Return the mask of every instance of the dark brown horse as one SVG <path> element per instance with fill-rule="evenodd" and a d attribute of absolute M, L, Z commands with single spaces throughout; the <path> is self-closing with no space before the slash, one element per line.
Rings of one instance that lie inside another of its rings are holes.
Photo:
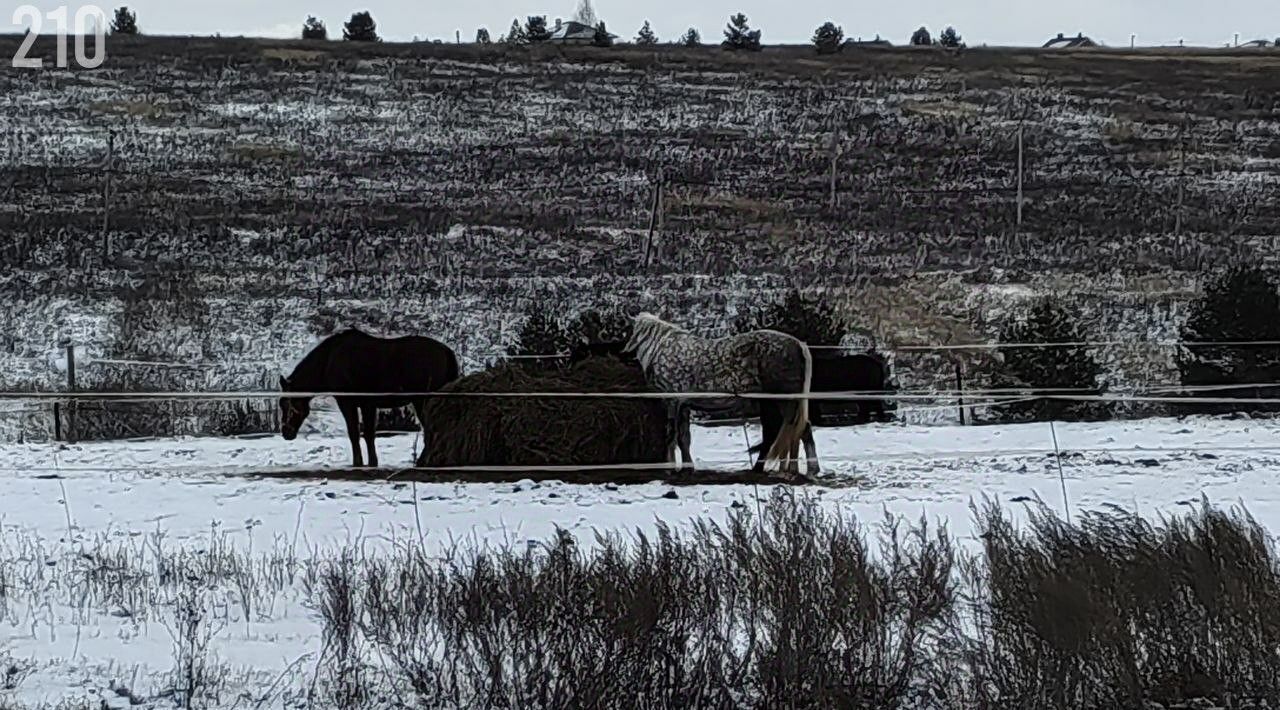
<path fill-rule="evenodd" d="M 413 396 L 435 391 L 460 376 L 459 362 L 453 351 L 439 341 L 423 336 L 385 338 L 371 335 L 355 329 L 347 329 L 324 339 L 305 356 L 289 376 L 280 378 L 281 392 L 332 393 L 343 416 L 352 448 L 354 468 L 363 466 L 360 445 L 361 422 L 368 453 L 368 467 L 378 466 L 374 442 L 377 429 L 378 409 L 394 409 L 411 404 L 422 427 L 425 396 Z M 312 394 L 282 396 L 279 401 L 283 438 L 292 441 L 309 413 Z"/>
<path fill-rule="evenodd" d="M 813 358 L 813 370 L 811 392 L 887 392 L 893 388 L 889 367 L 885 358 L 877 352 L 870 352 L 848 355 L 818 355 Z M 865 399 L 843 401 L 833 400 L 814 400 L 810 401 L 811 423 L 832 425 L 845 418 L 841 410 L 852 411 L 854 424 L 864 424 L 873 421 L 887 421 L 889 417 L 884 399 L 869 396 Z M 775 411 L 761 410 L 762 441 L 749 448 L 749 453 L 758 454 L 764 450 L 764 442 L 773 440 L 781 425 L 780 415 Z M 803 441 L 807 444 L 813 441 L 811 426 L 803 432 Z M 760 468 L 763 462 L 757 462 L 756 467 Z"/>

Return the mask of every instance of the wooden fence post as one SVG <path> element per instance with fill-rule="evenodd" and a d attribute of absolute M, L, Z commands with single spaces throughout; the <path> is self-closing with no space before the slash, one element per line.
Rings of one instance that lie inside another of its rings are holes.
<path fill-rule="evenodd" d="M 59 442 L 62 441 L 61 410 L 60 403 L 55 400 L 53 404 L 53 408 L 54 440 Z"/>
<path fill-rule="evenodd" d="M 964 426 L 966 422 L 965 408 L 963 394 L 963 377 L 961 361 L 957 358 L 954 362 L 959 415 L 960 424 Z"/>
<path fill-rule="evenodd" d="M 73 393 L 77 392 L 75 358 L 75 345 L 66 345 L 67 369 L 67 389 L 70 394 L 68 405 L 67 438 L 68 443 L 75 443 L 77 434 L 76 420 L 77 410 L 77 401 Z"/>
<path fill-rule="evenodd" d="M 1017 139 L 1017 149 L 1018 153 L 1017 162 L 1017 202 L 1016 225 L 1020 231 L 1023 219 L 1023 184 L 1024 180 L 1023 171 L 1024 159 L 1023 122 L 1019 120 Z"/>
<path fill-rule="evenodd" d="M 663 171 L 659 170 L 657 176 L 653 189 L 651 204 L 651 211 L 648 232 L 645 247 L 643 264 L 645 269 L 649 268 L 655 233 L 657 227 L 658 217 L 661 201 L 661 195 L 664 179 Z"/>
<path fill-rule="evenodd" d="M 101 237 L 104 254 L 104 259 L 110 259 L 112 252 L 112 245 L 109 231 L 111 187 L 114 155 L 114 133 L 108 132 L 107 151 L 103 166 L 102 199 L 102 229 Z"/>
<path fill-rule="evenodd" d="M 838 125 L 833 121 L 830 144 L 829 148 L 831 156 L 829 198 L 829 209 L 834 215 L 837 205 L 837 176 L 838 158 L 840 151 Z"/>

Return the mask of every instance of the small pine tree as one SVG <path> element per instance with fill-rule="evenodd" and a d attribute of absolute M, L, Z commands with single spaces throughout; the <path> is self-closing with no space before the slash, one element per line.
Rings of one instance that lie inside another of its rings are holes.
<path fill-rule="evenodd" d="M 828 54 L 837 52 L 841 49 L 844 38 L 842 28 L 829 21 L 818 27 L 811 41 L 816 47 L 819 54 Z"/>
<path fill-rule="evenodd" d="M 313 16 L 308 16 L 304 24 L 302 32 L 302 39 L 307 40 L 327 40 L 327 29 L 323 22 Z"/>
<path fill-rule="evenodd" d="M 963 48 L 964 45 L 960 36 L 953 27 L 948 26 L 939 36 L 938 40 L 938 44 L 944 47 L 951 48 Z"/>
<path fill-rule="evenodd" d="M 632 322 L 630 318 L 618 308 L 605 308 L 583 310 L 570 322 L 565 331 L 570 347 L 583 344 L 624 341 L 630 337 Z"/>
<path fill-rule="evenodd" d="M 686 47 L 695 47 L 701 45 L 701 39 L 700 34 L 696 28 L 690 27 L 680 39 L 680 44 Z"/>
<path fill-rule="evenodd" d="M 997 347 L 997 353 L 1003 358 L 1003 369 L 992 378 L 1000 388 L 1028 388 L 1033 396 L 1040 390 L 1078 389 L 1099 391 L 1100 367 L 1084 346 L 1063 345 L 1054 347 Z M 1024 318 L 1011 320 L 1001 330 L 1000 343 L 1040 343 L 1053 344 L 1085 342 L 1085 337 L 1072 313 L 1046 297 L 1035 301 Z M 1005 404 L 994 410 L 994 421 L 1073 421 L 1103 418 L 1108 409 L 1095 402 L 1077 402 L 1062 400 L 1039 399 L 1030 401 Z"/>
<path fill-rule="evenodd" d="M 513 21 L 509 32 L 503 39 L 504 43 L 515 44 L 526 44 L 527 38 L 524 29 L 516 18 Z"/>
<path fill-rule="evenodd" d="M 489 31 L 485 28 L 478 28 L 476 35 L 476 44 L 487 45 L 491 43 L 491 39 Z"/>
<path fill-rule="evenodd" d="M 544 42 L 550 38 L 551 34 L 547 27 L 546 16 L 528 16 L 526 24 L 524 28 L 525 41 L 529 43 L 537 43 Z"/>
<path fill-rule="evenodd" d="M 604 21 L 601 21 L 596 24 L 593 40 L 593 45 L 599 47 L 612 47 L 614 42 L 612 36 L 608 31 Z"/>
<path fill-rule="evenodd" d="M 135 35 L 139 33 L 137 24 L 136 13 L 130 11 L 126 5 L 115 9 L 114 17 L 110 24 L 111 34 L 128 35 Z"/>
<path fill-rule="evenodd" d="M 747 16 L 741 12 L 731 16 L 729 25 L 724 32 L 725 39 L 721 45 L 727 50 L 748 50 L 755 51 L 761 48 L 760 40 L 761 30 L 750 30 Z"/>
<path fill-rule="evenodd" d="M 792 290 L 781 301 L 759 309 L 749 311 L 740 316 L 735 323 L 735 331 L 740 332 L 763 328 L 777 330 L 794 336 L 810 345 L 834 346 L 839 345 L 845 334 L 844 322 L 836 314 L 832 305 L 826 300 L 806 300 L 798 290 Z"/>
<path fill-rule="evenodd" d="M 651 28 L 649 20 L 645 20 L 642 27 L 639 31 L 636 38 L 635 43 L 639 45 L 656 45 L 658 42 L 658 38 Z"/>
<path fill-rule="evenodd" d="M 587 26 L 596 26 L 600 24 L 590 0 L 581 0 L 573 17 L 573 20 Z"/>
<path fill-rule="evenodd" d="M 1280 298 L 1275 281 L 1261 269 L 1245 265 L 1229 269 L 1207 284 L 1199 298 L 1191 303 L 1188 318 L 1180 332 L 1180 340 L 1187 343 L 1216 342 L 1280 341 Z M 1280 381 L 1280 347 L 1243 346 L 1191 346 L 1178 353 L 1177 362 L 1183 387 L 1230 385 Z M 1180 409 L 1186 413 L 1222 413 L 1236 411 L 1271 412 L 1280 411 L 1280 406 L 1248 403 L 1235 404 L 1187 405 Z M 1206 393 L 1213 397 L 1280 398 L 1280 391 L 1272 387 Z"/>
<path fill-rule="evenodd" d="M 922 26 L 911 35 L 910 44 L 914 46 L 930 46 L 934 43 L 930 32 L 926 27 Z"/>
<path fill-rule="evenodd" d="M 376 24 L 369 11 L 355 12 L 349 21 L 344 24 L 343 38 L 347 41 L 374 42 L 380 41 L 376 31 Z"/>
<path fill-rule="evenodd" d="M 509 351 L 509 355 L 524 356 L 549 356 L 562 355 L 570 350 L 570 337 L 565 327 L 553 314 L 551 309 L 544 306 L 535 306 L 528 311 L 514 345 Z M 532 370 L 558 369 L 564 365 L 564 358 L 548 357 L 519 357 L 516 362 Z"/>

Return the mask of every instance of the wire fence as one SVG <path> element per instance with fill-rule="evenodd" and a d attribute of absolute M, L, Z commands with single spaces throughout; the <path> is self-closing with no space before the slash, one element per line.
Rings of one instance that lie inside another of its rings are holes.
<path fill-rule="evenodd" d="M 1245 454 L 1266 453 L 1280 455 L 1280 445 L 1194 445 L 1055 447 L 1047 437 L 1044 447 L 1017 447 L 982 449 L 953 449 L 888 452 L 865 451 L 857 455 L 823 455 L 819 450 L 817 460 L 824 465 L 858 465 L 924 461 L 951 462 L 1040 456 L 1068 462 L 1074 457 L 1087 454 L 1106 455 L 1197 454 Z M 154 473 L 246 473 L 256 475 L 287 474 L 329 470 L 334 467 L 313 465 L 290 466 L 243 464 L 158 463 L 153 461 L 135 463 L 30 465 L 14 466 L 0 465 L 0 471 L 15 473 L 30 472 L 63 473 L 127 472 Z M 467 465 L 463 466 L 381 467 L 369 469 L 371 478 L 381 471 L 392 477 L 407 470 L 426 473 L 473 472 L 542 473 L 608 471 L 671 471 L 672 463 L 631 463 L 600 464 Z M 715 458 L 698 460 L 698 465 L 704 469 L 739 470 L 748 459 L 744 456 L 735 458 Z"/>
<path fill-rule="evenodd" d="M 699 391 L 671 392 L 479 392 L 339 391 L 325 390 L 280 392 L 266 371 L 280 369 L 279 360 L 188 360 L 136 359 L 75 355 L 83 346 L 70 346 L 62 358 L 8 358 L 8 362 L 26 362 L 67 371 L 66 387 L 0 390 L 0 421 L 18 422 L 4 425 L 6 436 L 36 440 L 52 437 L 57 440 L 78 421 L 86 425 L 69 436 L 109 439 L 180 435 L 228 435 L 278 430 L 280 414 L 273 403 L 265 408 L 259 404 L 284 397 L 322 398 L 314 409 L 331 412 L 331 396 L 393 399 L 400 401 L 440 398 L 643 399 L 674 401 L 735 399 L 744 403 L 732 412 L 699 412 L 695 418 L 702 424 L 715 425 L 740 422 L 753 416 L 745 402 L 796 399 L 794 394 L 755 392 Z M 807 400 L 859 407 L 865 401 L 890 406 L 899 420 L 968 419 L 1008 419 L 1001 409 L 1050 401 L 1123 405 L 1131 417 L 1134 405 L 1191 405 L 1280 406 L 1280 382 L 1268 381 L 1186 386 L 1174 385 L 1090 387 L 984 386 L 966 387 L 958 366 L 955 377 L 916 380 L 911 388 L 861 389 L 810 391 Z M 884 352 L 1075 348 L 1174 347 L 1280 347 L 1280 340 L 1191 341 L 1169 340 L 1083 340 L 1066 342 L 994 342 L 881 344 L 872 348 Z M 166 378 L 142 388 L 125 377 L 78 388 L 71 373 L 77 360 L 82 371 L 99 365 L 111 368 L 156 368 L 172 372 L 224 372 L 262 368 L 264 376 L 242 388 L 202 387 L 201 377 Z M 419 426 L 407 408 L 381 418 L 388 431 L 413 431 Z M 869 422 L 859 410 L 826 412 L 825 426 Z M 570 357 L 570 353 L 515 355 L 494 353 L 493 359 L 519 361 Z M 810 346 L 815 350 L 858 350 L 847 346 Z M 1145 410 L 1137 416 L 1159 415 L 1164 410 Z"/>
<path fill-rule="evenodd" d="M 1010 349 L 1102 348 L 1136 347 L 1165 348 L 1239 347 L 1280 347 L 1280 341 L 1272 340 L 1198 341 L 1166 340 L 1083 340 L 1056 342 L 982 342 L 960 343 L 874 343 L 874 349 L 891 352 L 940 352 L 962 350 L 988 351 Z M 202 361 L 175 361 L 91 357 L 82 359 L 83 364 L 90 364 L 201 369 L 220 369 L 250 367 L 279 368 L 285 360 L 277 359 Z M 563 359 L 573 356 L 570 352 L 543 354 L 517 354 L 494 352 L 489 354 L 489 359 L 524 360 Z M 41 358 L 8 356 L 3 358 L 4 362 L 46 365 L 61 358 L 52 355 Z M 852 345 L 808 345 L 809 350 L 828 351 L 843 351 L 858 350 Z"/>

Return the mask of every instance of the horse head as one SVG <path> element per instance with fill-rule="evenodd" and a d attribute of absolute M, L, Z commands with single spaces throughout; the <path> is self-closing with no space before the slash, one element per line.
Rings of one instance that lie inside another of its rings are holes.
<path fill-rule="evenodd" d="M 284 439 L 290 441 L 295 439 L 302 424 L 309 414 L 311 397 L 301 397 L 281 396 L 279 400 L 281 427 L 281 432 Z M 280 376 L 279 382 L 282 393 L 294 391 L 294 385 L 288 377 Z"/>

